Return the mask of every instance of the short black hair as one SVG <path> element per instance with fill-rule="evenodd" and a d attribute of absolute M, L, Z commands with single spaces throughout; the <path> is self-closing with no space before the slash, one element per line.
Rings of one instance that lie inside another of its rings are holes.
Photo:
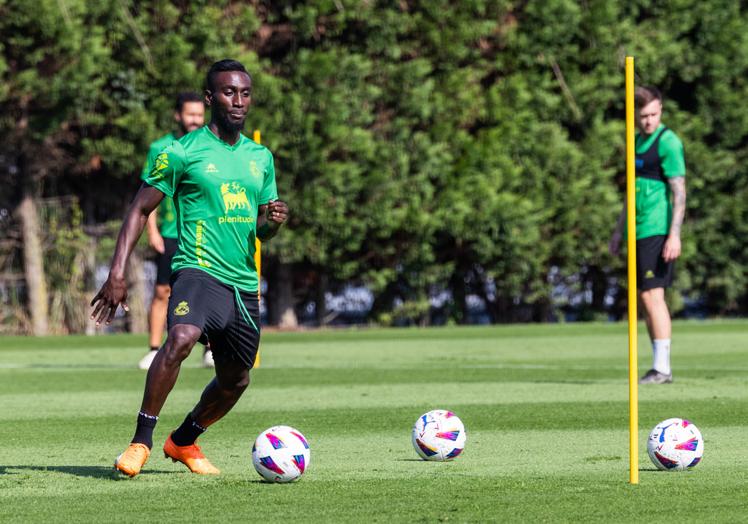
<path fill-rule="evenodd" d="M 181 112 L 185 103 L 194 102 L 204 102 L 203 97 L 197 93 L 191 91 L 189 92 L 182 92 L 178 94 L 176 100 L 175 105 L 175 109 L 177 112 Z"/>
<path fill-rule="evenodd" d="M 225 59 L 214 63 L 210 68 L 206 76 L 206 88 L 212 92 L 214 90 L 213 79 L 216 74 L 222 72 L 236 71 L 244 73 L 249 76 L 251 82 L 251 77 L 243 64 L 235 60 Z"/>

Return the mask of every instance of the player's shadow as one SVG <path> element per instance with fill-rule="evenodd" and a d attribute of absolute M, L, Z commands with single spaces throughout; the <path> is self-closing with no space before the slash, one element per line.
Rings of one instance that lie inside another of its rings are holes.
<path fill-rule="evenodd" d="M 127 478 L 116 471 L 113 467 L 97 466 L 42 466 L 20 465 L 15 465 L 11 466 L 0 466 L 0 475 L 11 475 L 19 473 L 13 470 L 29 471 L 52 472 L 58 472 L 85 478 L 108 479 L 118 479 Z M 144 475 L 155 474 L 170 474 L 175 472 L 162 470 L 150 470 L 143 472 Z"/>

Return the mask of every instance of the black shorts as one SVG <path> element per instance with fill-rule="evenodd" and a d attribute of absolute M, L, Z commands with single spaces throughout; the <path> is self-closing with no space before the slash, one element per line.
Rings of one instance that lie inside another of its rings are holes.
<path fill-rule="evenodd" d="M 659 288 L 666 288 L 672 285 L 674 274 L 674 261 L 669 262 L 665 262 L 662 256 L 663 249 L 667 236 L 665 235 L 659 235 L 636 240 L 637 277 L 637 286 L 640 291 L 644 291 Z"/>
<path fill-rule="evenodd" d="M 172 259 L 176 252 L 178 247 L 178 239 L 163 237 L 165 250 L 163 254 L 159 253 L 158 252 L 155 260 L 157 268 L 156 285 L 169 285 L 171 274 L 171 265 Z"/>
<path fill-rule="evenodd" d="M 168 329 L 178 324 L 191 324 L 202 330 L 200 341 L 204 344 L 209 342 L 216 364 L 225 363 L 253 368 L 260 340 L 259 327 L 260 323 L 258 294 L 244 291 L 238 292 L 243 305 L 251 319 L 247 318 L 245 312 L 238 306 L 236 292 L 233 287 L 227 285 L 205 272 L 197 269 L 186 268 L 179 270 L 172 275 L 168 314 Z"/>

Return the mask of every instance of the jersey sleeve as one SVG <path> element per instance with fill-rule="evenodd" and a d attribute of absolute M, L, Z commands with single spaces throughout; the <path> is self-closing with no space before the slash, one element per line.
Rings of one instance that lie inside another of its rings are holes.
<path fill-rule="evenodd" d="M 157 156 L 160 152 L 160 148 L 151 145 L 148 152 L 142 171 L 141 176 L 141 180 L 145 181 L 152 169 Z"/>
<path fill-rule="evenodd" d="M 675 133 L 668 131 L 660 139 L 658 151 L 661 161 L 661 165 L 664 175 L 669 178 L 685 176 L 686 172 L 684 153 L 684 148 L 682 143 Z"/>
<path fill-rule="evenodd" d="M 265 205 L 273 200 L 277 200 L 278 198 L 275 175 L 274 161 L 272 153 L 268 152 L 269 159 L 264 174 L 264 180 L 262 189 L 259 198 L 258 205 Z"/>
<path fill-rule="evenodd" d="M 173 197 L 176 189 L 187 164 L 185 152 L 183 147 L 180 143 L 175 141 L 156 155 L 151 170 L 144 180 L 145 183 L 159 190 L 169 197 Z"/>

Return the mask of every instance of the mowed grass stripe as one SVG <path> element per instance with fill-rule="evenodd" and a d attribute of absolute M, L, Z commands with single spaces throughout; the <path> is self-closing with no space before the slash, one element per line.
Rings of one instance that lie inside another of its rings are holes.
<path fill-rule="evenodd" d="M 508 517 L 522 507 L 521 520 L 543 517 L 554 521 L 608 515 L 615 508 L 615 520 L 624 515 L 651 515 L 659 511 L 655 503 L 664 490 L 687 499 L 695 489 L 700 495 L 693 509 L 680 507 L 686 521 L 705 515 L 701 510 L 705 501 L 712 501 L 712 511 L 737 511 L 743 506 L 733 497 L 720 497 L 713 491 L 701 495 L 701 488 L 715 482 L 727 489 L 738 490 L 745 487 L 744 468 L 726 479 L 723 470 L 735 465 L 742 453 L 731 444 L 742 436 L 743 427 L 714 427 L 708 440 L 707 456 L 697 471 L 679 474 L 656 471 L 642 452 L 642 485 L 634 490 L 625 483 L 625 438 L 617 431 L 500 431 L 471 433 L 470 446 L 460 461 L 443 464 L 416 461 L 407 438 L 385 434 L 356 437 L 328 437 L 312 443 L 314 451 L 309 475 L 293 486 L 268 486 L 258 482 L 247 461 L 248 447 L 238 445 L 235 438 L 225 435 L 205 448 L 224 469 L 224 475 L 216 478 L 198 478 L 154 455 L 147 470 L 138 480 L 116 480 L 104 466 L 7 466 L 0 469 L 0 498 L 17 520 L 47 518 L 53 521 L 60 516 L 37 504 L 42 499 L 82 521 L 91 515 L 91 504 L 82 501 L 93 495 L 102 514 L 117 520 L 129 505 L 141 498 L 139 507 L 172 520 L 183 511 L 185 497 L 195 504 L 193 519 L 204 511 L 202 493 L 211 493 L 214 498 L 207 520 L 241 514 L 253 520 L 258 518 L 257 505 L 273 507 L 276 518 L 282 514 L 293 520 L 356 520 L 369 516 L 381 519 L 384 511 L 394 521 L 404 521 L 416 516 L 418 497 L 432 498 L 426 508 L 431 519 L 436 509 L 460 513 L 467 519 Z M 347 499 L 352 487 L 371 490 L 365 499 L 355 497 L 362 505 L 350 506 Z M 315 501 L 303 514 L 292 514 L 293 502 Z M 609 499 L 602 514 L 598 504 L 589 504 L 599 496 Z M 394 506 L 385 504 L 394 485 L 401 493 L 394 498 Z M 170 486 L 156 497 L 152 496 L 165 482 Z M 409 503 L 402 497 L 405 492 L 415 498 Z M 613 497 L 613 493 L 628 500 L 628 505 Z M 82 449 L 86 452 L 97 444 L 91 442 Z M 568 506 L 570 499 L 582 507 Z M 256 512 L 244 512 L 248 506 Z M 362 447 L 371 451 L 361 454 Z"/>
<path fill-rule="evenodd" d="M 416 403 L 409 407 L 383 408 L 315 409 L 287 410 L 280 405 L 276 408 L 239 409 L 211 429 L 211 434 L 220 431 L 238 431 L 244 439 L 272 425 L 283 424 L 292 425 L 309 434 L 335 434 L 354 435 L 389 430 L 396 433 L 408 432 L 419 415 L 436 407 L 451 409 L 457 412 L 468 428 L 474 430 L 504 429 L 508 430 L 527 429 L 617 429 L 627 433 L 628 423 L 628 403 L 624 401 L 580 402 L 542 402 L 502 404 L 484 404 L 452 403 L 445 405 L 430 403 Z M 131 437 L 137 407 L 129 413 L 114 415 L 109 413 L 91 416 L 91 409 L 67 418 L 51 418 L 5 421 L 0 427 L 0 438 L 6 447 L 20 447 L 34 445 L 39 434 L 54 434 L 59 441 L 74 440 L 82 434 L 100 434 L 125 443 Z M 640 403 L 640 421 L 643 428 L 653 427 L 657 422 L 673 416 L 688 418 L 701 427 L 721 425 L 728 421 L 748 421 L 748 400 L 736 401 L 732 399 L 678 400 L 644 401 Z M 170 408 L 163 413 L 157 432 L 163 439 L 181 420 L 194 403 L 185 401 L 181 409 Z"/>
<path fill-rule="evenodd" d="M 506 430 L 468 431 L 468 445 L 460 460 L 447 463 L 432 463 L 419 460 L 411 445 L 409 432 L 373 432 L 362 435 L 319 435 L 309 441 L 313 450 L 310 471 L 314 470 L 314 476 L 305 477 L 305 482 L 321 482 L 345 478 L 350 480 L 380 478 L 402 479 L 415 478 L 428 478 L 446 473 L 467 477 L 485 477 L 553 475 L 609 475 L 612 471 L 624 476 L 628 463 L 626 434 L 616 430 Z M 117 479 L 111 467 L 113 456 L 102 456 L 103 442 L 87 442 L 79 449 L 88 459 L 76 465 L 59 456 L 47 463 L 39 464 L 32 461 L 2 466 L 7 475 L 25 475 L 30 479 L 41 479 L 46 472 L 62 479 L 76 476 L 76 467 L 93 478 L 99 476 Z M 707 452 L 697 471 L 704 477 L 719 477 L 727 468 L 741 462 L 743 451 L 732 444 L 743 436 L 743 426 L 712 426 L 705 435 Z M 237 439 L 237 434 L 224 431 L 205 439 L 204 450 L 225 474 L 255 480 L 255 474 L 249 461 L 252 439 Z M 151 481 L 166 473 L 181 474 L 184 480 L 195 478 L 182 466 L 165 459 L 160 453 L 154 453 L 140 478 Z M 0 491 L 0 498 L 11 498 L 27 489 L 9 477 L 0 477 L 0 484 L 7 488 Z M 644 446 L 639 456 L 642 472 L 660 473 L 648 459 Z M 38 486 L 42 493 L 54 495 L 58 488 L 51 484 Z M 99 484 L 103 491 L 109 491 L 111 484 Z M 640 431 L 640 438 L 646 442 L 647 431 Z M 745 468 L 737 468 L 736 473 L 745 473 Z M 656 476 L 659 482 L 665 477 Z"/>

